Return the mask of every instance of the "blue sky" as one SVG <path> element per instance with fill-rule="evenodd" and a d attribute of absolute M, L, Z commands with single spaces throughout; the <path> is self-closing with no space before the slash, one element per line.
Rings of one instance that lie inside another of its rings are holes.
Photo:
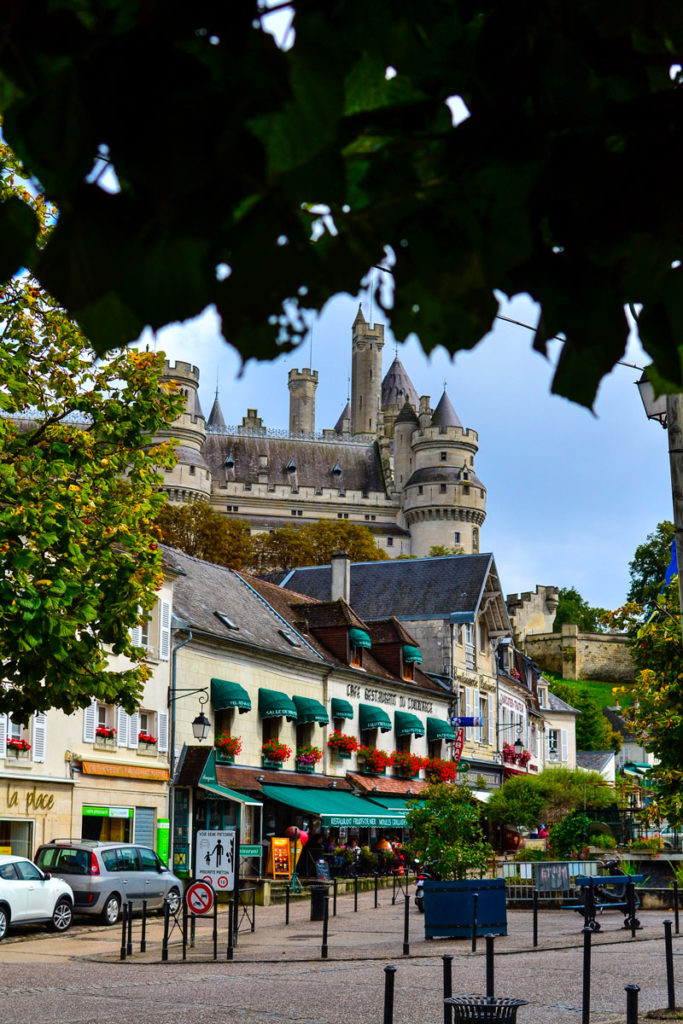
<path fill-rule="evenodd" d="M 420 395 L 429 394 L 435 406 L 447 381 L 448 393 L 464 425 L 478 430 L 480 447 L 475 469 L 488 489 L 488 514 L 481 533 L 482 550 L 493 551 L 505 594 L 533 589 L 536 584 L 575 585 L 590 603 L 614 609 L 624 601 L 629 581 L 628 564 L 636 547 L 661 520 L 672 516 L 666 432 L 645 417 L 635 384 L 638 372 L 619 366 L 603 381 L 593 413 L 549 393 L 554 357 L 549 361 L 531 350 L 532 332 L 498 320 L 494 331 L 471 352 L 459 353 L 453 362 L 443 348 L 426 358 L 414 338 L 397 349 Z M 218 379 L 219 395 L 226 423 L 239 424 L 247 408 L 257 408 L 267 427 L 288 427 L 287 371 L 310 364 L 310 338 L 297 351 L 270 363 L 248 362 L 242 372 L 238 355 L 219 335 L 214 314 L 207 312 L 197 320 L 159 331 L 155 345 L 173 359 L 185 359 L 198 365 L 201 372 L 200 399 L 208 417 Z M 339 295 L 329 302 L 313 329 L 313 367 L 320 371 L 316 403 L 316 428 L 333 427 L 347 399 L 351 329 L 359 299 Z M 534 325 L 538 315 L 530 300 L 521 299 L 501 307 L 500 313 Z M 384 373 L 395 356 L 391 329 L 385 328 Z M 648 360 L 634 341 L 624 359 L 643 366 Z M 363 298 L 364 316 L 372 318 L 369 301 Z"/>

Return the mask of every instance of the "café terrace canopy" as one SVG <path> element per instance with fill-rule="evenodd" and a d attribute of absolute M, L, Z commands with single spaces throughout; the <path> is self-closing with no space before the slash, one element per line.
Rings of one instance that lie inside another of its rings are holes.
<path fill-rule="evenodd" d="M 386 809 L 366 799 L 347 792 L 324 789 L 262 784 L 262 792 L 265 797 L 282 803 L 298 811 L 310 814 L 320 818 L 323 827 L 338 827 L 401 828 L 405 826 L 406 814 L 405 808 Z"/>

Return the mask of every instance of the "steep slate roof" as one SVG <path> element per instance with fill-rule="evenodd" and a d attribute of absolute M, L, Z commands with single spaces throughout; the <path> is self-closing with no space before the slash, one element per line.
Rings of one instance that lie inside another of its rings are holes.
<path fill-rule="evenodd" d="M 267 472 L 269 485 L 291 484 L 291 476 L 285 469 L 293 458 L 296 465 L 298 487 L 337 488 L 341 485 L 346 490 L 385 492 L 378 455 L 374 444 L 321 442 L 317 443 L 300 439 L 213 433 L 208 435 L 202 449 L 203 454 L 211 470 L 215 486 L 219 488 L 227 479 L 225 460 L 230 453 L 234 459 L 234 479 L 246 483 L 257 483 L 260 472 Z M 260 470 L 259 456 L 268 456 L 268 470 Z M 338 462 L 342 469 L 341 477 L 333 475 L 332 470 Z"/>
<path fill-rule="evenodd" d="M 226 426 L 218 397 L 218 390 L 216 393 L 212 408 L 207 422 L 207 426 L 219 428 L 225 428 Z"/>
<path fill-rule="evenodd" d="M 628 721 L 622 713 L 618 709 L 609 707 L 603 707 L 603 713 L 613 728 L 621 734 L 624 742 L 641 742 L 632 730 Z"/>
<path fill-rule="evenodd" d="M 576 765 L 586 770 L 601 772 L 609 763 L 610 759 L 614 757 L 614 751 L 576 751 Z"/>
<path fill-rule="evenodd" d="M 581 714 L 581 712 L 574 708 L 551 692 L 549 690 L 548 695 L 549 706 L 546 710 L 558 713 L 567 713 L 577 715 Z"/>
<path fill-rule="evenodd" d="M 414 471 L 411 475 L 405 486 L 423 483 L 447 482 L 463 482 L 479 488 L 484 486 L 480 479 L 469 469 L 465 470 L 461 467 L 453 467 L 444 465 L 425 467 Z M 468 473 L 466 477 L 462 476 L 464 472 Z"/>
<path fill-rule="evenodd" d="M 250 644 L 272 651 L 320 663 L 321 657 L 304 636 L 300 638 L 300 646 L 294 648 L 279 632 L 282 628 L 292 631 L 290 623 L 280 618 L 250 586 L 236 573 L 226 568 L 194 558 L 176 550 L 162 546 L 163 557 L 177 570 L 182 571 L 174 585 L 174 614 L 194 629 L 239 644 Z M 215 611 L 225 614 L 239 628 L 231 629 L 216 616 Z"/>
<path fill-rule="evenodd" d="M 407 619 L 456 616 L 453 621 L 470 621 L 478 609 L 490 574 L 497 576 L 492 554 L 479 554 L 351 564 L 350 605 L 366 621 L 389 618 L 393 615 Z M 325 601 L 330 595 L 331 566 L 295 568 L 281 580 L 280 585 Z"/>
<path fill-rule="evenodd" d="M 176 446 L 175 451 L 179 462 L 186 464 L 207 468 L 207 464 L 201 452 L 197 451 L 196 449 L 185 446 Z"/>
<path fill-rule="evenodd" d="M 334 428 L 334 432 L 341 434 L 343 431 L 344 424 L 344 420 L 350 421 L 351 417 L 351 413 L 350 404 L 347 402 Z"/>
<path fill-rule="evenodd" d="M 432 416 L 431 425 L 441 427 L 453 426 L 462 428 L 462 424 L 445 390 Z"/>
<path fill-rule="evenodd" d="M 419 426 L 419 420 L 415 409 L 407 400 L 402 407 L 395 421 L 396 424 L 405 422 L 409 422 Z"/>
<path fill-rule="evenodd" d="M 399 404 L 403 406 L 404 402 L 408 401 L 416 408 L 419 403 L 419 398 L 416 390 L 408 374 L 400 360 L 396 357 L 383 379 L 381 391 L 381 406 L 383 410 L 390 404 Z"/>

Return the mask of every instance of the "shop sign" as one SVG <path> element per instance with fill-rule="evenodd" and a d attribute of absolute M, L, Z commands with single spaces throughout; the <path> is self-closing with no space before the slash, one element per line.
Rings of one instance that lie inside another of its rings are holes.
<path fill-rule="evenodd" d="M 346 697 L 361 698 L 375 704 L 380 704 L 420 711 L 431 714 L 433 710 L 433 702 L 369 687 L 364 688 L 357 684 L 349 683 L 346 688 Z"/>
<path fill-rule="evenodd" d="M 454 742 L 453 757 L 454 762 L 458 762 L 461 756 L 465 737 L 464 728 L 460 727 L 456 733 L 456 737 Z"/>
<path fill-rule="evenodd" d="M 196 848 L 195 871 L 196 876 L 211 884 L 216 891 L 234 890 L 235 830 L 224 830 L 198 830 L 196 834 Z"/>
<path fill-rule="evenodd" d="M 83 816 L 89 816 L 115 818 L 124 818 L 126 819 L 133 818 L 134 813 L 132 808 L 118 807 L 110 807 L 92 806 L 84 805 L 82 809 Z"/>
<path fill-rule="evenodd" d="M 27 814 L 32 811 L 49 811 L 54 807 L 55 795 L 39 791 L 35 786 L 26 791 L 23 791 L 24 799 L 24 812 Z M 8 809 L 19 806 L 19 797 L 20 791 L 15 788 L 13 790 L 8 782 L 6 793 L 7 805 Z"/>
<path fill-rule="evenodd" d="M 247 857 L 256 856 L 260 857 L 262 854 L 262 846 L 258 843 L 253 845 L 240 845 L 239 852 L 240 857 Z"/>
<path fill-rule="evenodd" d="M 323 822 L 325 826 L 336 827 L 343 826 L 393 828 L 399 828 L 404 827 L 406 823 L 406 819 L 405 815 L 396 815 L 384 817 L 380 815 L 365 816 L 347 815 L 323 815 Z"/>

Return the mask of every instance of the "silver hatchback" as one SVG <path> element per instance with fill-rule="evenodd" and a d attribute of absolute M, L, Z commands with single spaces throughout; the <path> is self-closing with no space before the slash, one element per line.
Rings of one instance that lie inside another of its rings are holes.
<path fill-rule="evenodd" d="M 132 902 L 135 910 L 141 908 L 144 899 L 149 909 L 159 909 L 167 901 L 173 914 L 180 906 L 183 884 L 160 859 L 152 849 L 137 844 L 80 840 L 54 840 L 39 847 L 36 853 L 35 861 L 41 869 L 68 882 L 74 892 L 74 913 L 98 916 L 105 925 L 114 925 L 119 918 L 122 902 Z"/>

